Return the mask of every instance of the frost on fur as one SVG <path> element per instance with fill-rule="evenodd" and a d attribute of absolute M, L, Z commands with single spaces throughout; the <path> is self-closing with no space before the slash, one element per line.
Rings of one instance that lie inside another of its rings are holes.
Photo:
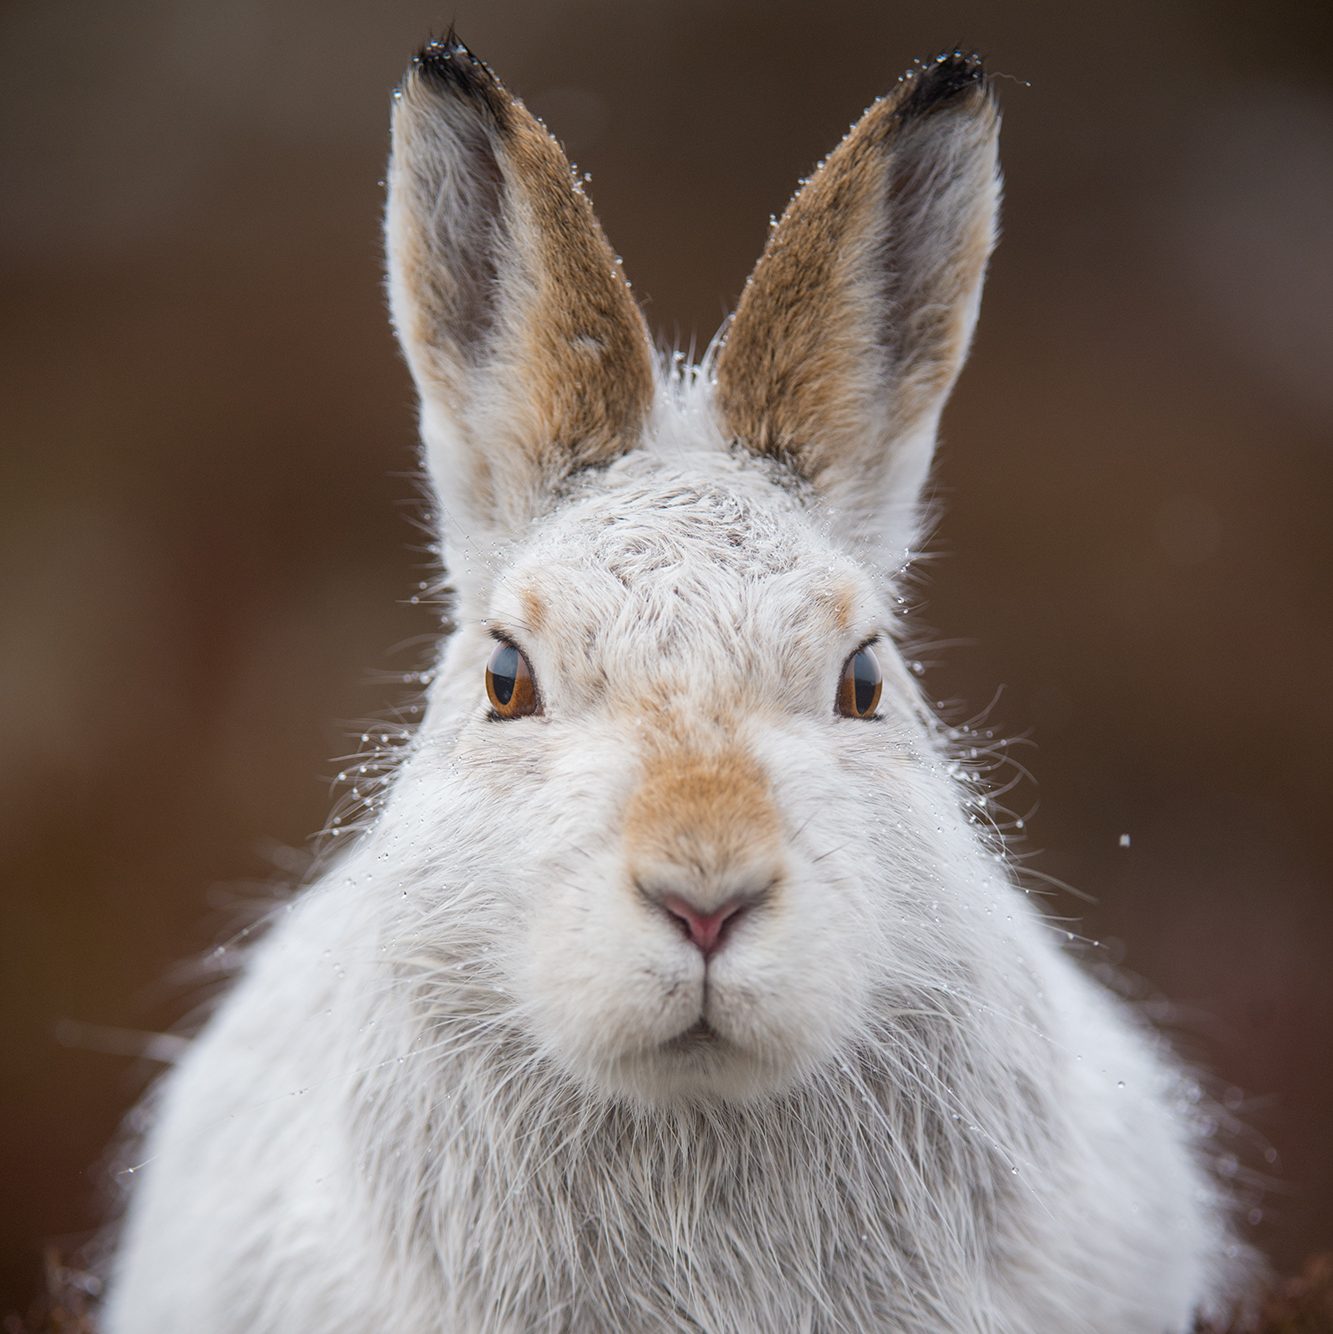
<path fill-rule="evenodd" d="M 431 678 L 427 714 L 388 781 L 377 813 L 262 941 L 211 1022 L 155 1094 L 105 1313 L 112 1334 L 146 1331 L 908 1331 L 1181 1331 L 1230 1302 L 1248 1263 L 1211 1176 L 1193 1087 L 1151 1032 L 1067 957 L 974 815 L 981 798 L 902 660 L 896 570 L 912 537 L 941 407 L 965 356 L 996 224 L 998 111 L 979 60 L 955 53 L 920 67 L 864 116 L 798 195 L 774 232 L 715 358 L 662 374 L 617 264 L 555 141 L 453 36 L 421 53 L 397 97 L 387 226 L 393 318 L 421 395 L 426 458 L 460 617 Z M 844 678 L 855 664 L 883 677 L 877 704 L 848 708 Z"/>

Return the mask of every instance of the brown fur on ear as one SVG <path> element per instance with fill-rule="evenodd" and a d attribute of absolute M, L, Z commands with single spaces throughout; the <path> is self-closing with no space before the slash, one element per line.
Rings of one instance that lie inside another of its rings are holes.
<path fill-rule="evenodd" d="M 791 201 L 748 283 L 717 360 L 718 402 L 728 432 L 757 452 L 781 457 L 870 531 L 896 548 L 909 542 L 940 410 L 966 355 L 987 260 L 994 243 L 999 187 L 996 159 L 998 112 L 979 58 L 955 52 L 911 70 L 892 93 L 873 104 Z"/>
<path fill-rule="evenodd" d="M 452 33 L 419 53 L 396 98 L 387 229 L 392 304 L 400 338 L 421 392 L 428 457 L 445 506 L 469 526 L 483 529 L 521 524 L 569 471 L 607 461 L 636 442 L 650 403 L 655 375 L 646 327 L 588 200 L 556 140 Z"/>

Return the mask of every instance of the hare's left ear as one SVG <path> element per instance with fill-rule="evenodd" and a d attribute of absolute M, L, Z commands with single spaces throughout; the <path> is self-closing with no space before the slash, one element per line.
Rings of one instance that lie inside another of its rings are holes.
<path fill-rule="evenodd" d="M 449 571 L 466 599 L 472 584 L 484 584 L 486 560 L 457 560 L 466 544 L 486 545 L 519 532 L 546 506 L 569 473 L 616 457 L 637 442 L 654 390 L 653 359 L 645 325 L 586 197 L 559 146 L 543 127 L 452 34 L 422 50 L 396 96 L 386 229 L 391 306 L 397 330 L 420 393 L 427 464 L 438 497 Z"/>
<path fill-rule="evenodd" d="M 995 240 L 999 190 L 997 159 L 998 114 L 979 58 L 954 52 L 908 74 L 893 93 L 873 104 L 787 207 L 747 285 L 717 362 L 718 399 L 727 432 L 751 449 L 787 460 L 836 513 L 835 524 L 854 540 L 873 542 L 885 559 L 899 559 L 914 539 L 939 416 L 966 354 L 976 319 L 984 271 Z"/>

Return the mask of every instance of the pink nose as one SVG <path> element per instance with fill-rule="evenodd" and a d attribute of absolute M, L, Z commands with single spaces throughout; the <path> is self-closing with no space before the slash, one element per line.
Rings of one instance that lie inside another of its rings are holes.
<path fill-rule="evenodd" d="M 660 900 L 661 906 L 681 923 L 689 937 L 707 959 L 720 946 L 725 927 L 744 912 L 753 902 L 748 899 L 736 899 L 711 912 L 702 912 L 680 897 L 673 895 L 666 895 Z"/>

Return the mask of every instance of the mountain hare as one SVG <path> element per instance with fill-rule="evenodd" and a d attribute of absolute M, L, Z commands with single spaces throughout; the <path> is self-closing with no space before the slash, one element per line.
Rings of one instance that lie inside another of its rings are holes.
<path fill-rule="evenodd" d="M 697 1331 L 784 1334 L 788 1331 L 1180 1331 L 1231 1302 L 1248 1261 L 1210 1176 L 1195 1091 L 1151 1032 L 1075 964 L 1007 868 L 978 788 L 899 653 L 902 589 L 942 407 L 967 352 L 996 230 L 998 110 L 979 59 L 956 52 L 917 67 L 866 111 L 777 222 L 731 322 L 702 366 L 664 368 L 578 179 L 542 126 L 453 35 L 420 53 L 396 98 L 387 229 L 392 316 L 421 397 L 421 431 L 458 618 L 383 806 L 250 954 L 241 979 L 155 1095 L 104 1312 L 110 1334 L 234 1331 Z"/>

